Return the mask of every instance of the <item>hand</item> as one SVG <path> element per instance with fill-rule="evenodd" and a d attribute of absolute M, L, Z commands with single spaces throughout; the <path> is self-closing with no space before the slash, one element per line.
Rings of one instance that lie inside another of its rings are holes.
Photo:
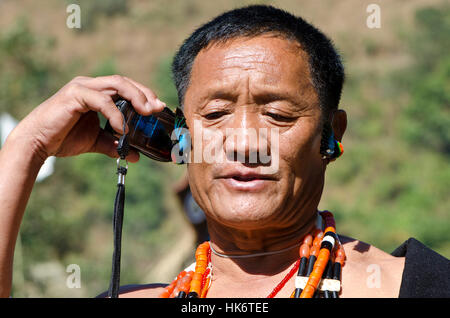
<path fill-rule="evenodd" d="M 118 141 L 100 127 L 97 112 L 102 113 L 109 121 L 113 129 L 119 133 L 123 134 L 123 116 L 114 104 L 113 97 L 119 95 L 125 99 L 129 100 L 137 112 L 142 115 L 148 115 L 162 111 L 165 106 L 149 88 L 126 77 L 115 75 L 95 78 L 85 77 L 76 77 L 62 88 L 54 95 L 37 107 L 21 121 L 11 134 L 17 138 L 26 138 L 30 143 L 32 152 L 45 160 L 48 156 L 67 157 L 89 152 L 102 153 L 114 158 L 119 157 L 116 149 Z M 134 162 L 139 161 L 139 154 L 131 148 L 127 161 Z"/>

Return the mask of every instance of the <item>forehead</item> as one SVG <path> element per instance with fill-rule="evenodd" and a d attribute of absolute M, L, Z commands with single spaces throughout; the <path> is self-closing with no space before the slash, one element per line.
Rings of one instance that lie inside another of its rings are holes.
<path fill-rule="evenodd" d="M 214 43 L 199 52 L 192 68 L 189 87 L 194 87 L 195 94 L 199 95 L 199 90 L 205 93 L 223 88 L 238 89 L 242 84 L 242 79 L 246 78 L 255 89 L 263 86 L 267 89 L 274 88 L 278 90 L 284 90 L 293 93 L 297 92 L 305 98 L 311 98 L 315 93 L 312 83 L 307 55 L 298 42 L 277 36 L 269 35 L 262 35 L 251 38 L 235 38 L 222 43 Z M 185 96 L 188 98 L 189 88 Z"/>

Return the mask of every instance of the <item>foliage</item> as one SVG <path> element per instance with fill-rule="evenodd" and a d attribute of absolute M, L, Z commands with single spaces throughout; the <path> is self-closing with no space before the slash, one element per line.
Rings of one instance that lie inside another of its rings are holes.
<path fill-rule="evenodd" d="M 67 4 L 77 4 L 80 6 L 81 14 L 81 28 L 77 29 L 80 32 L 91 32 L 95 30 L 98 21 L 101 17 L 105 17 L 110 18 L 115 16 L 127 14 L 128 10 L 128 0 L 103 0 L 99 1 L 85 0 L 67 0 Z"/>
<path fill-rule="evenodd" d="M 16 24 L 8 30 L 1 30 L 0 36 L 0 110 L 8 112 L 14 116 L 20 118 L 24 117 L 29 111 L 33 104 L 42 100 L 42 98 L 55 90 L 56 84 L 61 81 L 62 75 L 60 71 L 45 52 L 52 49 L 56 43 L 51 38 L 41 37 L 31 32 L 30 27 L 25 19 L 23 18 L 18 20 Z"/>
<path fill-rule="evenodd" d="M 346 95 L 350 97 L 350 104 L 359 105 L 349 118 L 348 139 L 344 138 L 345 154 L 329 168 L 327 183 L 332 189 L 326 196 L 324 208 L 335 209 L 340 232 L 367 242 L 389 252 L 410 236 L 416 237 L 430 247 L 446 256 L 450 255 L 449 210 L 450 167 L 449 163 L 450 119 L 449 113 L 450 99 L 450 61 L 448 57 L 450 17 L 449 6 L 421 9 L 416 12 L 416 29 L 408 36 L 409 53 L 413 58 L 412 63 L 399 72 L 393 71 L 384 76 L 369 74 L 356 74 L 347 82 Z"/>
<path fill-rule="evenodd" d="M 172 57 L 165 57 L 159 62 L 158 66 L 155 71 L 154 76 L 154 81 L 157 89 L 159 93 L 158 97 L 162 100 L 166 102 L 169 107 L 175 109 L 178 105 L 178 100 L 176 88 L 172 76 L 171 69 Z"/>
<path fill-rule="evenodd" d="M 446 5 L 441 8 L 429 8 L 418 11 L 416 15 L 416 19 L 418 26 L 418 34 L 411 39 L 410 43 L 416 62 L 408 73 L 411 95 L 411 101 L 405 112 L 404 133 L 409 142 L 416 147 L 423 148 L 428 148 L 448 156 L 450 155 L 450 59 L 448 53 L 450 49 L 450 38 L 446 35 L 450 34 L 450 5 Z"/>

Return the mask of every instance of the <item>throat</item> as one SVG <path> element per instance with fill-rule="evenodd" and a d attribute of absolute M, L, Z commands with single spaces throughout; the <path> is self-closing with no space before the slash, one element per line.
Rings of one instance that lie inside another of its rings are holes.
<path fill-rule="evenodd" d="M 229 227 L 214 220 L 208 219 L 208 228 L 211 240 L 211 250 L 213 254 L 222 258 L 229 258 L 235 260 L 249 258 L 252 262 L 262 262 L 265 256 L 277 255 L 283 258 L 283 255 L 288 255 L 292 252 L 298 256 L 294 248 L 298 249 L 302 242 L 303 238 L 317 227 L 317 220 L 320 218 L 316 212 L 311 212 L 308 217 L 297 221 L 290 227 L 276 227 L 256 229 L 238 229 Z"/>

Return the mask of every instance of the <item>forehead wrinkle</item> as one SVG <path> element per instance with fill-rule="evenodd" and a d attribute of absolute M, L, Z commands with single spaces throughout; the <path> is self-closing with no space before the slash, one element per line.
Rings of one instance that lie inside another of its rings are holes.
<path fill-rule="evenodd" d="M 236 67 L 247 69 L 255 68 L 259 66 L 277 67 L 279 63 L 278 64 L 274 57 L 270 51 L 267 55 L 267 49 L 263 48 L 263 52 L 252 52 L 245 51 L 245 47 L 239 47 L 225 53 L 225 55 L 222 59 L 221 68 Z M 261 48 L 257 48 L 258 51 Z M 253 51 L 256 49 L 252 48 Z"/>
<path fill-rule="evenodd" d="M 232 78 L 236 78 L 238 80 L 245 76 L 249 80 L 255 76 L 262 77 L 259 79 L 268 85 L 277 85 L 275 84 L 281 80 L 282 73 L 278 64 L 274 63 L 270 63 L 265 60 L 253 60 L 242 61 L 242 59 L 238 57 L 232 57 L 228 60 L 236 60 L 236 63 L 229 64 L 223 63 L 215 69 L 220 72 L 223 71 L 229 71 L 232 73 L 225 73 L 226 77 Z M 223 78 L 224 74 L 223 73 L 219 73 L 218 76 Z M 250 72 L 246 74 L 242 74 L 245 72 Z"/>
<path fill-rule="evenodd" d="M 243 60 L 249 63 L 256 63 L 256 64 L 260 63 L 274 66 L 278 64 L 277 63 L 270 61 L 269 63 L 268 55 L 266 54 L 259 53 L 247 54 L 246 55 L 244 51 L 244 54 L 235 54 L 237 53 L 235 52 L 231 52 L 234 53 L 232 56 L 226 56 L 222 59 L 225 61 L 229 61 L 238 60 L 241 62 Z"/>

